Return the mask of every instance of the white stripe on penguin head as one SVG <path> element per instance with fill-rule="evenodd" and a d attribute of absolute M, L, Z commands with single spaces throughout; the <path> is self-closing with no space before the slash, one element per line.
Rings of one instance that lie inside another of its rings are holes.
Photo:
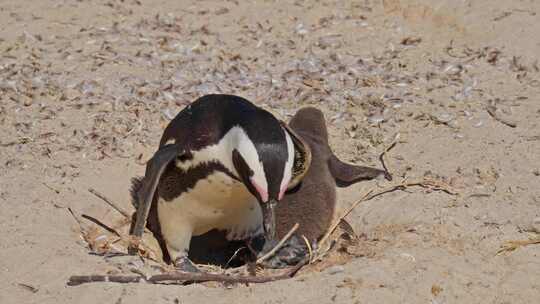
<path fill-rule="evenodd" d="M 294 162 L 294 153 L 295 151 L 293 142 L 288 132 L 284 129 L 283 129 L 286 138 L 288 157 L 284 167 L 283 177 L 280 186 L 280 191 L 279 195 L 278 200 L 281 200 L 284 194 L 287 189 L 289 184 L 292 177 L 292 170 Z"/>

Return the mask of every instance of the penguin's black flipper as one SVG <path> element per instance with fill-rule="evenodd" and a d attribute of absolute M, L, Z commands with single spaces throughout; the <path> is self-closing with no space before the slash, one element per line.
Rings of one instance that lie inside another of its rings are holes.
<path fill-rule="evenodd" d="M 138 204 L 136 221 L 131 234 L 137 237 L 141 237 L 144 231 L 150 209 L 160 178 L 168 164 L 185 153 L 177 144 L 169 144 L 161 147 L 148 162 L 146 167 L 145 176 L 142 181 L 142 185 L 138 193 Z"/>
<path fill-rule="evenodd" d="M 369 180 L 382 176 L 388 179 L 388 176 L 386 171 L 375 168 L 363 166 L 358 166 L 346 163 L 342 161 L 336 156 L 332 153 L 328 163 L 330 171 L 335 180 L 338 187 L 346 187 L 360 181 Z"/>

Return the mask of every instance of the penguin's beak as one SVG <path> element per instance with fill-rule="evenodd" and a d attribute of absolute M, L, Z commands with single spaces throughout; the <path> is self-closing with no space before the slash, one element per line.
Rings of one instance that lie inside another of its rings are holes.
<path fill-rule="evenodd" d="M 274 199 L 271 199 L 266 202 L 261 204 L 263 216 L 263 223 L 265 235 L 265 238 L 267 241 L 274 240 L 276 235 L 275 207 L 278 202 Z"/>

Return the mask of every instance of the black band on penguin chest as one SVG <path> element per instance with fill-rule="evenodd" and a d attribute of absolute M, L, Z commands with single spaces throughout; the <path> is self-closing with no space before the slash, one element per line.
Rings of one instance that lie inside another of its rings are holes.
<path fill-rule="evenodd" d="M 216 172 L 220 172 L 225 174 L 234 180 L 239 181 L 239 180 L 236 176 L 220 163 L 216 161 L 209 162 L 200 164 L 187 170 L 183 170 L 179 168 L 173 163 L 170 164 L 162 176 L 157 189 L 158 196 L 162 198 L 166 201 L 171 201 L 188 191 L 194 188 L 197 182 L 206 178 Z M 212 189 L 208 189 L 208 191 L 212 191 Z"/>

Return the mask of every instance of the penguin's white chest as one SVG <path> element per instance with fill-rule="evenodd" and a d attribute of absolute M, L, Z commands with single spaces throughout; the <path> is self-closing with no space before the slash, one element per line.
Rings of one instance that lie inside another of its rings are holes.
<path fill-rule="evenodd" d="M 182 234 L 186 229 L 191 230 L 192 235 L 201 235 L 213 229 L 226 230 L 228 239 L 242 240 L 262 232 L 262 213 L 255 197 L 251 195 L 244 185 L 221 172 L 215 171 L 204 179 L 199 180 L 193 187 L 173 200 L 167 201 L 160 198 L 158 202 L 158 213 L 161 229 L 166 240 L 176 233 Z"/>

